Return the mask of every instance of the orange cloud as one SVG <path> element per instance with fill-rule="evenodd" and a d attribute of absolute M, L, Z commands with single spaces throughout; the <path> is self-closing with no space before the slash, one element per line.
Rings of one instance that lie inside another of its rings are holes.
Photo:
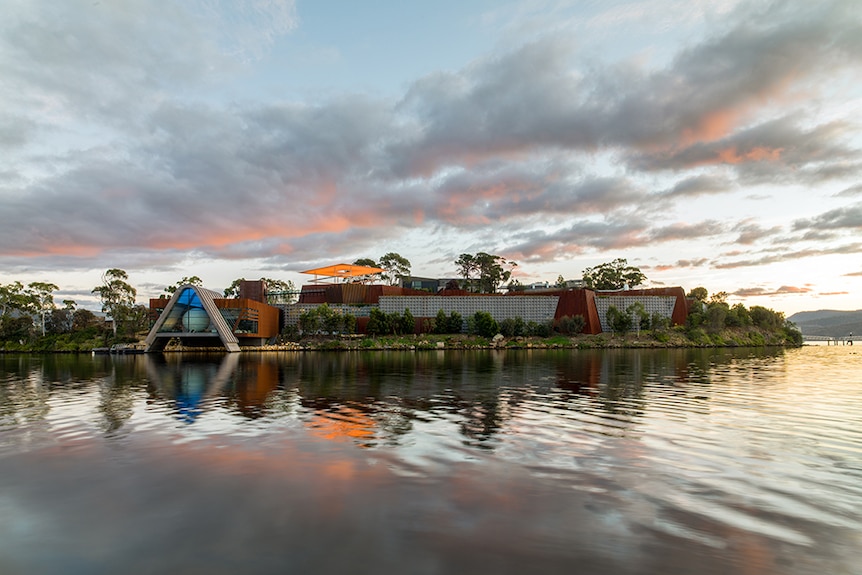
<path fill-rule="evenodd" d="M 683 131 L 681 145 L 686 146 L 705 141 L 714 141 L 729 135 L 744 113 L 740 110 L 736 110 L 727 109 L 714 111 L 702 117 L 696 126 Z"/>
<path fill-rule="evenodd" d="M 718 151 L 717 156 L 721 163 L 730 164 L 737 164 L 746 161 L 776 161 L 780 158 L 783 148 L 770 149 L 765 147 L 756 147 L 743 154 L 739 154 L 736 147 L 732 147 Z"/>

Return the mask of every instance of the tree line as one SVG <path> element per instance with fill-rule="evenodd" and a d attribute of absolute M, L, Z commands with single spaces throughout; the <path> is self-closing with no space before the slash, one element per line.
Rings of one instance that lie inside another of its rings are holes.
<path fill-rule="evenodd" d="M 100 283 L 90 291 L 100 300 L 101 311 L 111 318 L 110 326 L 90 310 L 79 308 L 77 302 L 71 299 L 64 299 L 61 307 L 56 304 L 54 294 L 59 288 L 56 284 L 45 282 L 32 282 L 26 285 L 19 281 L 0 285 L 0 339 L 6 349 L 18 347 L 51 350 L 79 351 L 110 344 L 137 341 L 139 334 L 150 329 L 151 320 L 148 306 L 136 303 L 137 289 L 130 284 L 127 272 L 118 268 L 110 268 L 102 274 Z M 267 295 L 271 303 L 291 303 L 296 296 L 293 282 L 263 278 L 267 285 Z M 202 286 L 202 280 L 197 276 L 184 277 L 173 285 L 166 286 L 161 297 L 171 297 L 181 285 Z M 245 279 L 237 278 L 224 291 L 224 298 L 238 297 L 240 284 Z"/>

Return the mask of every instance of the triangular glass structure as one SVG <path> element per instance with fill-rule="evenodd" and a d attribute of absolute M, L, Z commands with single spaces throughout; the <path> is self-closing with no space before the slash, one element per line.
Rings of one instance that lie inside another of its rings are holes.
<path fill-rule="evenodd" d="M 147 338 L 147 351 L 160 351 L 171 338 L 177 337 L 186 345 L 208 346 L 216 343 L 212 339 L 218 339 L 228 351 L 239 351 L 238 339 L 228 325 L 214 301 L 220 294 L 198 286 L 184 285 L 177 290 L 153 326 Z"/>

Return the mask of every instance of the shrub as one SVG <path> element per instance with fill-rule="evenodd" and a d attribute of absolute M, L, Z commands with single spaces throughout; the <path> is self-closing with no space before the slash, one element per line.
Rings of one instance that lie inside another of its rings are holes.
<path fill-rule="evenodd" d="M 433 333 L 438 334 L 444 334 L 448 333 L 449 324 L 448 319 L 443 309 L 439 309 L 435 317 L 433 328 Z"/>
<path fill-rule="evenodd" d="M 632 326 L 632 318 L 629 314 L 621 312 L 616 306 L 610 305 L 606 314 L 606 318 L 612 330 L 616 333 L 624 333 L 630 330 Z"/>
<path fill-rule="evenodd" d="M 521 317 L 517 317 L 513 318 L 507 318 L 501 321 L 499 324 L 500 333 L 507 337 L 515 337 L 524 336 L 526 329 L 526 325 L 524 321 Z"/>
<path fill-rule="evenodd" d="M 650 319 L 650 327 L 653 331 L 662 330 L 666 330 L 670 325 L 670 319 L 656 312 L 657 313 L 653 313 Z"/>
<path fill-rule="evenodd" d="M 399 318 L 400 332 L 404 334 L 411 334 L 415 333 L 415 319 L 411 312 L 410 312 L 409 308 L 405 308 L 403 315 Z"/>
<path fill-rule="evenodd" d="M 454 334 L 458 334 L 462 333 L 463 327 L 463 320 L 461 314 L 453 310 L 448 317 L 447 326 L 447 333 Z"/>
<path fill-rule="evenodd" d="M 716 332 L 725 327 L 725 321 L 729 312 L 729 308 L 727 304 L 723 302 L 715 302 L 709 304 L 706 311 L 705 318 L 708 329 L 713 332 Z"/>
<path fill-rule="evenodd" d="M 626 313 L 631 319 L 632 325 L 636 326 L 640 329 L 649 329 L 650 323 L 650 316 L 646 311 L 642 302 L 635 302 L 626 308 Z"/>
<path fill-rule="evenodd" d="M 389 319 L 385 313 L 378 308 L 375 307 L 370 310 L 369 315 L 369 320 L 366 329 L 367 333 L 371 335 L 381 335 L 390 333 L 389 324 Z"/>
<path fill-rule="evenodd" d="M 707 345 L 711 343 L 711 341 L 704 330 L 698 327 L 688 330 L 687 335 L 688 339 L 694 343 L 698 345 Z"/>
<path fill-rule="evenodd" d="M 347 313 L 342 316 L 342 333 L 356 333 L 357 321 L 354 315 Z"/>
<path fill-rule="evenodd" d="M 784 314 L 761 306 L 753 306 L 749 312 L 751 320 L 754 326 L 767 330 L 775 330 L 783 326 L 785 322 Z"/>
<path fill-rule="evenodd" d="M 542 337 L 544 338 L 550 336 L 553 330 L 553 321 L 539 323 L 531 321 L 527 323 L 526 330 L 526 334 L 535 337 Z"/>
<path fill-rule="evenodd" d="M 556 331 L 562 334 L 569 335 L 575 335 L 581 333 L 586 325 L 586 321 L 582 315 L 577 315 L 573 316 L 564 316 L 559 319 L 555 327 Z"/>
<path fill-rule="evenodd" d="M 473 316 L 473 325 L 474 333 L 484 337 L 491 338 L 499 332 L 499 327 L 497 322 L 491 315 L 490 313 L 483 311 L 477 311 Z"/>

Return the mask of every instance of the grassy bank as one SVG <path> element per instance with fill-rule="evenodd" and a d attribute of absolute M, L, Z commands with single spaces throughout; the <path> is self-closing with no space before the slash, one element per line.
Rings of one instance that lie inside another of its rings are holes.
<path fill-rule="evenodd" d="M 422 334 L 418 335 L 386 336 L 357 335 L 308 337 L 295 341 L 283 341 L 270 345 L 244 349 L 249 351 L 380 350 L 508 349 L 561 349 L 644 348 L 737 347 L 798 346 L 802 343 L 800 334 L 792 330 L 783 329 L 771 331 L 756 327 L 730 328 L 712 332 L 699 328 L 686 328 L 678 326 L 664 330 L 645 330 L 620 334 L 606 333 L 591 335 L 581 334 L 572 336 L 556 334 L 549 337 L 504 337 L 500 335 L 493 338 L 465 334 L 451 335 Z M 48 336 L 31 341 L 0 342 L 0 353 L 90 353 L 94 347 L 106 347 L 114 343 L 133 343 L 135 338 L 125 338 L 115 342 L 111 336 L 90 333 L 60 336 Z M 165 351 L 183 351 L 181 345 Z M 211 351 L 224 351 L 221 347 Z"/>
<path fill-rule="evenodd" d="M 501 337 L 489 338 L 473 335 L 437 335 L 431 334 L 396 336 L 356 336 L 307 338 L 294 342 L 287 342 L 261 347 L 255 350 L 435 350 L 458 349 L 591 349 L 614 348 L 662 348 L 796 346 L 801 345 L 801 336 L 782 330 L 773 332 L 754 327 L 740 328 L 729 328 L 713 333 L 698 328 L 688 329 L 679 327 L 654 332 L 647 330 L 622 334 L 605 333 L 593 335 L 580 334 L 572 336 L 558 335 L 544 338 L 534 337 Z"/>

